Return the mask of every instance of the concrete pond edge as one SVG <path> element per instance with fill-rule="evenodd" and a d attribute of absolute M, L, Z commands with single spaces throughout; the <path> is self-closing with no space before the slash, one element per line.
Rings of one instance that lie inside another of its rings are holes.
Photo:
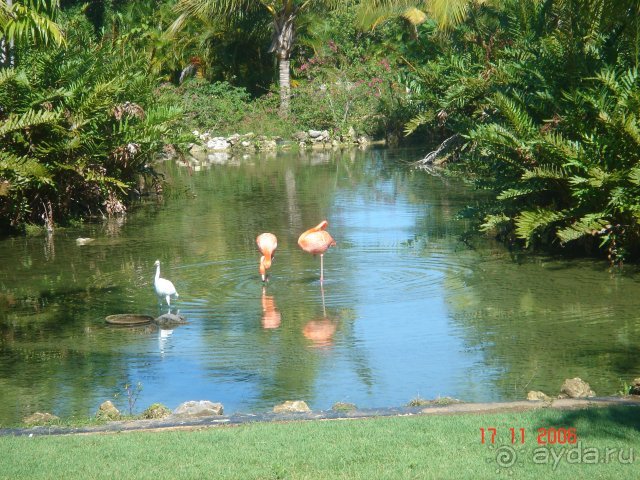
<path fill-rule="evenodd" d="M 141 431 L 191 430 L 216 427 L 241 425 L 258 422 L 288 422 L 297 421 L 361 419 L 381 417 L 423 415 L 490 414 L 498 413 L 523 412 L 546 408 L 561 410 L 574 410 L 615 406 L 640 407 L 640 397 L 627 396 L 629 397 L 605 397 L 577 399 L 555 399 L 548 401 L 520 401 L 485 403 L 457 403 L 445 405 L 360 409 L 349 411 L 315 411 L 303 413 L 235 413 L 231 415 L 221 415 L 193 418 L 184 418 L 173 415 L 163 419 L 151 420 L 129 420 L 113 421 L 105 424 L 77 427 L 49 426 L 38 426 L 26 428 L 0 428 L 0 436 L 38 436 L 115 433 Z"/>

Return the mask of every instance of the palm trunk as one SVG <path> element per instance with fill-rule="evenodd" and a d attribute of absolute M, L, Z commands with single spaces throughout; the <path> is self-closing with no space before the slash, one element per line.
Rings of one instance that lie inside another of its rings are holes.
<path fill-rule="evenodd" d="M 12 37 L 8 42 L 3 38 L 0 42 L 0 66 L 7 67 L 11 68 L 15 66 L 14 49 L 14 41 Z M 6 5 L 8 9 L 11 9 L 13 5 L 13 0 L 6 0 Z"/>
<path fill-rule="evenodd" d="M 286 59 L 280 58 L 279 61 L 279 73 L 280 107 L 279 114 L 283 117 L 287 117 L 289 112 L 290 102 L 290 61 L 287 57 Z"/>
<path fill-rule="evenodd" d="M 278 63 L 279 72 L 280 108 L 279 114 L 283 117 L 287 117 L 289 112 L 290 98 L 290 57 L 295 39 L 295 31 L 294 24 L 297 13 L 297 8 L 284 10 L 274 17 L 274 29 L 271 46 L 269 51 L 275 53 Z"/>

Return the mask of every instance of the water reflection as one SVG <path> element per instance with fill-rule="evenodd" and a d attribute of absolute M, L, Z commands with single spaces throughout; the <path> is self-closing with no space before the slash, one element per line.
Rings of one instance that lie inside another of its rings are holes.
<path fill-rule="evenodd" d="M 398 166 L 411 152 L 372 150 L 251 157 L 218 164 L 204 159 L 187 167 L 167 162 L 164 166 L 168 182 L 162 200 L 131 209 L 126 217 L 57 231 L 54 236 L 3 239 L 0 249 L 0 423 L 13 422 L 38 409 L 64 416 L 89 415 L 125 383 L 143 385 L 138 404 L 141 409 L 158 400 L 171 408 L 186 400 L 207 399 L 224 403 L 226 412 L 268 409 L 285 399 L 302 398 L 314 408 L 329 408 L 337 399 L 367 406 L 401 405 L 417 395 L 432 397 L 448 395 L 473 401 L 522 398 L 525 387 L 556 393 L 564 377 L 582 376 L 600 395 L 618 391 L 621 378 L 638 377 L 637 351 L 640 347 L 640 323 L 637 315 L 638 275 L 632 268 L 612 277 L 596 263 L 533 258 L 515 261 L 498 245 L 460 241 L 469 225 L 455 218 L 458 210 L 480 196 L 452 178 L 438 178 Z M 176 282 L 180 312 L 190 323 L 174 329 L 107 327 L 105 316 L 119 313 L 162 314 L 154 291 L 152 262 L 157 258 L 163 262 L 162 275 Z M 341 248 L 331 251 L 323 289 L 318 283 L 318 261 L 296 245 L 301 231 L 327 217 Z M 278 262 L 264 288 L 256 269 L 256 235 L 269 230 L 278 236 Z M 77 238 L 96 239 L 80 246 Z"/>
<path fill-rule="evenodd" d="M 165 352 L 168 348 L 168 345 L 170 338 L 173 333 L 173 329 L 158 328 L 158 340 L 160 355 L 164 356 Z"/>
<path fill-rule="evenodd" d="M 261 324 L 264 329 L 274 329 L 279 327 L 281 323 L 281 315 L 276 307 L 274 297 L 266 294 L 266 287 L 262 287 L 262 292 L 261 302 L 262 308 L 262 313 Z"/>
<path fill-rule="evenodd" d="M 303 334 L 306 339 L 310 340 L 315 347 L 330 347 L 333 343 L 333 338 L 336 332 L 337 327 L 337 323 L 335 320 L 328 318 L 326 310 L 324 288 L 321 286 L 322 308 L 322 316 L 306 323 L 303 328 Z"/>

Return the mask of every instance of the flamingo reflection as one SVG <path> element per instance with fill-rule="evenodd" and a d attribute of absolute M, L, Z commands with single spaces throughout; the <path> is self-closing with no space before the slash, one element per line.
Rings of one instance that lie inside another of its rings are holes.
<path fill-rule="evenodd" d="M 263 287 L 262 292 L 262 297 L 261 301 L 262 305 L 262 327 L 266 329 L 274 329 L 279 327 L 281 323 L 281 313 L 277 310 L 273 296 L 266 295 L 266 288 Z"/>
<path fill-rule="evenodd" d="M 311 341 L 314 347 L 327 347 L 333 344 L 333 337 L 337 328 L 337 323 L 327 317 L 325 305 L 324 293 L 324 289 L 321 287 L 323 313 L 322 317 L 310 321 L 305 324 L 303 328 L 303 333 L 304 337 Z"/>

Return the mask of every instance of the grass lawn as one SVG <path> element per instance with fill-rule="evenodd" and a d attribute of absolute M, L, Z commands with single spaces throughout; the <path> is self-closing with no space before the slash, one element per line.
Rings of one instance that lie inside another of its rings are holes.
<path fill-rule="evenodd" d="M 546 478 L 637 479 L 640 450 L 640 409 L 631 407 L 609 407 L 564 411 L 548 409 L 518 413 L 396 417 L 370 419 L 275 423 L 257 423 L 234 427 L 209 428 L 193 431 L 174 431 L 40 437 L 0 437 L 0 479 L 23 479 L 322 479 L 326 478 L 383 479 L 489 479 L 502 478 L 535 479 Z M 576 428 L 577 444 L 538 446 L 539 428 L 547 429 L 546 440 L 564 440 L 550 428 Z M 492 445 L 490 428 L 495 428 L 497 432 Z M 514 429 L 516 443 L 512 444 L 510 427 Z M 481 441 L 481 428 L 485 428 L 485 445 Z M 526 434 L 521 444 L 521 427 Z M 498 456 L 504 465 L 498 465 Z"/>

